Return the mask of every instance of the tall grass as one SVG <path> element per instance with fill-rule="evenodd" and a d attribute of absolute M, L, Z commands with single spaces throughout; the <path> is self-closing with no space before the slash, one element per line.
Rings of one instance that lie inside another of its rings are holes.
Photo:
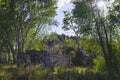
<path fill-rule="evenodd" d="M 11 80 L 12 79 L 12 75 L 14 72 L 14 68 L 16 68 L 16 66 L 14 65 L 10 66 L 12 65 L 0 65 L 0 80 Z"/>
<path fill-rule="evenodd" d="M 108 80 L 106 79 L 105 79 L 105 75 L 102 75 L 104 74 L 94 72 L 94 70 L 86 68 L 79 67 L 69 68 L 58 68 L 56 67 L 52 70 L 48 68 L 42 68 L 38 66 L 32 65 L 28 67 L 25 68 L 24 66 L 17 67 L 14 65 L 0 65 L 0 80 Z"/>

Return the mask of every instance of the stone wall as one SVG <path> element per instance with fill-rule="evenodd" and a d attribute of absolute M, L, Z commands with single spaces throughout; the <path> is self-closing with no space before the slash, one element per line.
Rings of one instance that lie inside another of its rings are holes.
<path fill-rule="evenodd" d="M 48 67 L 52 68 L 56 66 L 61 67 L 68 67 L 72 64 L 70 64 L 71 60 L 70 60 L 69 56 L 61 54 L 53 53 L 49 53 L 46 51 L 40 51 L 32 50 L 28 50 L 24 53 L 19 53 L 17 57 L 17 61 L 18 65 L 20 62 L 24 62 L 26 65 L 28 60 L 29 62 L 29 60 L 26 59 L 30 59 L 30 61 L 32 64 L 40 64 L 46 66 L 44 67 Z M 31 58 L 28 58 L 29 57 Z"/>

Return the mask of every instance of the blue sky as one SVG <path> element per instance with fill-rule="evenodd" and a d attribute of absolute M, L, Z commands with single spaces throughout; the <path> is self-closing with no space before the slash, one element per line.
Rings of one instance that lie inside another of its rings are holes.
<path fill-rule="evenodd" d="M 66 31 L 62 30 L 63 23 L 62 23 L 64 16 L 63 11 L 67 11 L 65 10 L 70 11 L 71 11 L 73 7 L 73 6 L 70 2 L 70 0 L 58 0 L 58 5 L 57 3 L 58 7 L 56 14 L 57 14 L 55 17 L 55 21 L 56 19 L 59 23 L 59 25 L 57 28 L 56 26 L 52 27 L 52 32 L 57 32 L 55 33 L 62 34 L 63 33 L 69 35 L 74 35 L 74 32 L 72 30 Z"/>
<path fill-rule="evenodd" d="M 72 30 L 66 31 L 62 30 L 63 22 L 62 24 L 64 16 L 63 11 L 67 11 L 65 10 L 70 11 L 71 11 L 73 7 L 73 4 L 69 2 L 71 2 L 71 0 L 58 0 L 57 7 L 58 5 L 57 13 L 56 11 L 57 16 L 56 14 L 55 19 L 56 20 L 59 22 L 59 26 L 57 27 L 53 26 L 51 30 L 53 31 L 51 32 L 57 32 L 55 33 L 62 34 L 63 33 L 70 36 L 73 35 L 75 35 L 73 31 Z M 110 0 L 108 4 L 110 4 L 106 6 L 105 2 L 99 2 L 103 0 L 96 0 L 95 4 L 96 3 L 99 5 L 97 5 L 99 9 L 102 5 L 102 9 L 101 7 L 102 10 L 104 5 L 104 7 L 110 6 L 111 6 L 111 5 L 114 1 L 115 0 Z M 104 10 L 107 11 L 107 8 Z M 99 8 L 99 6 L 100 6 L 100 7 Z"/>

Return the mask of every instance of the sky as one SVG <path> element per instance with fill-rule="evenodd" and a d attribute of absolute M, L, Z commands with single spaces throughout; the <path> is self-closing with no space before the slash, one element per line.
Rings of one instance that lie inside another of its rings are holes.
<path fill-rule="evenodd" d="M 63 11 L 67 11 L 65 10 L 70 11 L 71 11 L 73 7 L 72 3 L 69 2 L 72 0 L 58 0 L 58 4 L 57 2 L 58 7 L 55 18 L 55 21 L 56 19 L 59 23 L 58 27 L 55 27 L 57 26 L 52 27 L 52 32 L 57 32 L 55 33 L 62 34 L 63 33 L 70 36 L 70 35 L 73 36 L 75 35 L 73 31 L 72 30 L 66 31 L 65 32 L 62 28 L 63 24 L 62 22 L 63 22 L 64 15 Z"/>
<path fill-rule="evenodd" d="M 57 7 L 58 5 L 57 13 L 56 11 L 55 21 L 56 19 L 59 23 L 58 27 L 54 26 L 53 28 L 52 26 L 52 30 L 51 28 L 52 32 L 57 32 L 55 33 L 62 34 L 63 33 L 69 36 L 74 36 L 75 35 L 73 31 L 72 30 L 66 31 L 65 31 L 62 29 L 63 23 L 64 14 L 63 11 L 67 11 L 65 10 L 70 11 L 71 11 L 73 7 L 73 3 L 72 5 L 71 0 L 58 0 Z M 113 1 L 114 3 L 114 0 L 110 0 L 110 5 Z M 101 7 L 101 3 L 98 3 L 100 7 Z M 102 5 L 104 5 L 103 3 Z M 99 1 L 100 0 L 98 0 L 98 1 Z"/>

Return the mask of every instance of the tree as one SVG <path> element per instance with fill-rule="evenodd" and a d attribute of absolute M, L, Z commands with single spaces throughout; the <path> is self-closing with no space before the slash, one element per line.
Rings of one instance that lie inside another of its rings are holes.
<path fill-rule="evenodd" d="M 83 1 L 76 1 L 75 3 L 74 1 L 75 7 L 72 11 L 71 13 L 70 13 L 66 11 L 64 12 L 65 16 L 64 21 L 63 19 L 64 25 L 62 28 L 65 30 L 71 30 L 69 29 L 73 30 L 77 38 L 76 37 L 76 41 L 78 45 L 78 52 L 80 49 L 80 45 L 79 40 L 81 36 L 82 38 L 83 34 L 82 34 L 85 30 L 85 29 L 89 30 L 90 29 L 89 26 L 90 18 L 92 17 L 87 13 L 90 12 L 90 4 L 86 1 L 87 2 Z"/>
<path fill-rule="evenodd" d="M 4 35 L 5 33 L 5 36 L 1 35 L 0 34 L 1 38 L 2 36 L 1 43 L 5 40 L 9 43 L 7 45 L 10 50 L 10 51 L 13 55 L 13 59 L 15 63 L 15 56 L 17 52 L 24 51 L 25 49 L 24 47 L 26 43 L 27 43 L 29 47 L 27 49 L 31 48 L 31 44 L 33 43 L 35 38 L 40 31 L 44 29 L 45 26 L 48 26 L 52 24 L 53 22 L 53 18 L 55 13 L 56 5 L 56 1 L 54 0 L 45 1 L 43 0 L 27 0 L 23 1 L 19 0 L 15 1 L 17 0 L 1 0 L 1 8 L 0 17 L 1 15 L 0 24 L 1 31 Z M 30 40 L 28 40 L 28 36 L 31 30 L 33 30 L 33 33 Z M 5 17 L 5 21 L 4 19 Z"/>
<path fill-rule="evenodd" d="M 109 72 L 114 71 L 115 73 L 113 74 L 118 74 L 119 72 L 119 68 L 118 63 L 119 65 L 118 60 L 116 54 L 118 54 L 114 51 L 116 51 L 114 48 L 115 45 L 113 44 L 117 41 L 115 39 L 116 35 L 115 34 L 117 28 L 118 30 L 119 24 L 117 21 L 116 23 L 117 19 L 114 15 L 116 15 L 116 13 L 114 13 L 115 12 L 118 10 L 114 11 L 113 10 L 112 8 L 112 11 L 110 11 L 107 16 L 102 16 L 99 10 L 98 10 L 97 14 L 96 11 L 93 18 L 95 19 L 93 21 L 95 24 L 93 28 L 93 30 L 94 32 L 92 33 L 97 35 L 96 39 L 99 43 L 101 47 L 103 55 L 103 56 L 105 60 L 106 67 Z M 116 6 L 112 7 L 115 8 L 115 7 Z M 113 12 L 113 13 L 112 14 L 110 13 Z M 92 29 L 92 26 L 91 27 Z M 114 66 L 115 65 L 117 66 Z"/>
<path fill-rule="evenodd" d="M 0 7 L 1 5 L 0 12 L 1 10 L 0 15 L 1 19 L 0 20 L 0 31 L 1 35 L 0 33 L 1 41 L 0 39 L 1 43 L 2 46 L 1 47 L 1 52 L 2 54 L 3 52 L 5 57 L 7 54 L 5 54 L 5 53 L 9 53 L 8 54 L 8 61 L 10 61 L 10 52 L 12 48 L 13 50 L 13 46 L 12 45 L 15 39 L 14 36 L 13 27 L 12 29 L 13 20 L 12 22 L 13 19 L 12 14 L 13 16 L 12 12 L 12 8 L 11 5 L 13 5 L 8 3 L 12 3 L 11 2 L 7 3 L 9 2 L 6 0 L 5 1 L 1 0 Z"/>
<path fill-rule="evenodd" d="M 87 27 L 83 27 L 82 31 L 81 31 L 81 34 L 84 34 L 84 33 L 90 33 L 86 35 L 90 37 L 94 37 L 100 45 L 103 54 L 103 56 L 105 60 L 105 63 L 108 71 L 111 73 L 111 72 L 114 72 L 113 74 L 115 73 L 115 74 L 118 74 L 119 73 L 119 66 L 118 65 L 119 64 L 117 59 L 118 56 L 116 56 L 117 53 L 115 52 L 116 50 L 114 50 L 114 47 L 115 46 L 114 43 L 116 42 L 116 39 L 115 39 L 116 36 L 115 33 L 117 29 L 119 31 L 119 13 L 120 13 L 119 11 L 119 3 L 117 3 L 117 5 L 113 6 L 113 9 L 111 9 L 112 11 L 110 13 L 108 13 L 106 17 L 104 17 L 101 15 L 101 13 L 99 13 L 100 12 L 100 10 L 97 10 L 97 12 L 96 11 L 94 11 L 94 8 L 90 5 L 89 8 L 85 9 L 83 11 L 81 7 L 76 7 L 78 4 L 81 4 L 81 2 L 77 4 L 74 4 L 77 5 L 75 7 L 73 10 L 75 12 L 73 14 L 74 17 L 76 17 L 79 23 L 81 23 L 79 20 L 82 14 L 85 14 L 85 11 L 87 11 L 87 9 L 92 11 L 91 11 L 93 14 L 87 12 L 88 14 L 86 16 L 88 19 L 90 19 L 90 21 L 88 21 L 89 24 L 89 26 L 84 25 Z M 83 1 L 83 4 L 85 4 L 87 2 Z M 82 10 L 82 11 L 79 11 L 79 9 Z M 89 18 L 89 16 L 93 18 Z M 83 6 L 83 9 L 85 6 Z M 82 13 L 82 11 L 84 12 L 84 13 Z M 84 15 L 83 15 L 83 18 L 84 18 Z M 116 65 L 115 67 L 114 65 Z M 84 21 L 87 22 L 87 21 Z M 77 10 L 78 10 L 78 11 Z M 80 13 L 79 13 L 80 12 Z M 82 14 L 81 13 L 82 13 Z M 77 15 L 77 16 L 76 16 Z M 78 23 L 77 23 L 78 24 Z M 114 76 L 115 77 L 115 76 Z"/>
<path fill-rule="evenodd" d="M 27 48 L 28 50 L 31 46 L 30 43 L 31 45 L 33 41 L 34 43 L 34 39 L 35 37 L 40 31 L 44 27 L 51 23 L 53 19 L 51 18 L 54 16 L 55 12 L 55 5 L 56 1 L 50 0 L 52 1 L 45 1 L 39 0 L 41 1 L 36 1 L 32 0 L 31 2 L 29 1 L 20 1 L 16 4 L 18 4 L 18 6 L 20 6 L 17 11 L 18 13 L 17 12 L 17 17 L 15 18 L 18 23 L 15 25 L 17 26 L 16 29 L 16 44 L 17 44 L 16 48 L 18 48 L 18 51 L 24 51 L 23 48 L 24 50 L 24 45 L 27 41 L 27 37 L 30 30 L 33 29 L 34 29 L 34 31 L 31 37 L 31 40 L 29 40 L 29 47 Z"/>
<path fill-rule="evenodd" d="M 111 7 L 110 6 L 111 10 L 106 16 L 104 16 L 102 15 L 102 11 L 105 11 L 100 9 L 95 10 L 90 1 L 86 0 L 86 1 L 83 0 L 81 1 L 74 2 L 75 6 L 73 10 L 72 10 L 73 12 L 68 14 L 68 13 L 65 12 L 64 25 L 64 27 L 63 28 L 67 30 L 70 29 L 72 29 L 76 33 L 80 35 L 82 35 L 82 39 L 84 35 L 85 36 L 90 37 L 96 39 L 96 40 L 99 44 L 101 48 L 102 54 L 103 52 L 103 58 L 104 56 L 106 66 L 108 71 L 113 72 L 114 70 L 115 74 L 118 74 L 119 72 L 119 68 L 118 63 L 119 65 L 117 58 L 116 54 L 117 54 L 115 49 L 113 48 L 115 47 L 114 43 L 116 43 L 116 38 L 115 40 L 116 36 L 117 38 L 116 31 L 118 31 L 117 35 L 119 32 L 119 25 L 120 21 L 119 19 L 120 15 L 118 14 L 120 14 L 119 9 L 119 3 L 115 4 L 115 6 Z M 117 66 L 114 66 L 115 65 Z"/>
<path fill-rule="evenodd" d="M 94 12 L 91 12 L 91 7 L 89 1 L 85 1 L 83 0 L 81 1 L 75 1 L 74 4 L 75 6 L 71 13 L 66 11 L 64 12 L 65 16 L 64 21 L 63 19 L 64 26 L 62 28 L 65 30 L 71 30 L 69 29 L 73 30 L 76 36 L 76 40 L 78 49 L 76 53 L 77 59 L 78 61 L 78 57 L 79 55 L 79 59 L 78 63 L 80 63 L 80 65 L 84 64 L 84 55 L 85 55 L 82 50 L 80 43 L 80 39 L 84 36 L 82 35 L 86 35 L 89 34 L 90 30 L 91 30 L 89 22 L 90 24 L 92 16 L 90 15 Z M 75 62 L 77 62 L 76 60 Z M 84 32 L 85 31 L 87 32 Z"/>

